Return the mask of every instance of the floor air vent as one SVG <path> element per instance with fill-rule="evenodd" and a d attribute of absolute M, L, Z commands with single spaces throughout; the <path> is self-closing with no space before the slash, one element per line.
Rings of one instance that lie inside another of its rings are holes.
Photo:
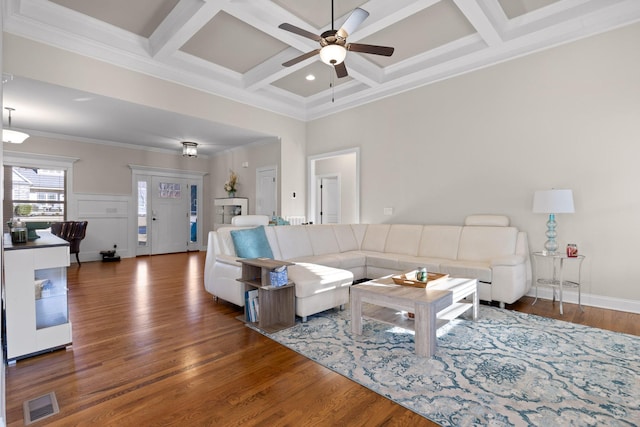
<path fill-rule="evenodd" d="M 42 396 L 23 402 L 24 422 L 26 426 L 53 415 L 59 413 L 59 408 L 55 394 L 55 392 L 51 392 Z"/>

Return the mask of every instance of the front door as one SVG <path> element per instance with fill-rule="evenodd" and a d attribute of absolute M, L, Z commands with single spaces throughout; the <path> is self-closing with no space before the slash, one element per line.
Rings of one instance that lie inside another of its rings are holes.
<path fill-rule="evenodd" d="M 151 181 L 151 204 L 150 221 L 147 221 L 147 225 L 150 229 L 151 243 L 151 254 L 158 254 L 188 251 L 190 239 L 191 214 L 191 193 L 188 180 L 174 177 L 153 176 Z"/>

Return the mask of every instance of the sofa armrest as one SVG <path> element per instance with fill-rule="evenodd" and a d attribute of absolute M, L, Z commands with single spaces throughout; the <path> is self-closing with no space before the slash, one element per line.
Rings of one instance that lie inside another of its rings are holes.
<path fill-rule="evenodd" d="M 491 267 L 504 266 L 514 266 L 522 264 L 525 264 L 526 260 L 524 255 L 509 255 L 502 257 L 491 259 L 490 263 Z"/>

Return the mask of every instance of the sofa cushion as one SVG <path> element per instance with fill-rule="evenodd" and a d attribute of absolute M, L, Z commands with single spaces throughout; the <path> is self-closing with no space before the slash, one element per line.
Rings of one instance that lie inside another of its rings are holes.
<path fill-rule="evenodd" d="M 300 225 L 298 226 L 280 226 L 274 227 L 282 259 L 287 260 L 314 255 L 312 246 L 307 231 L 307 225 Z"/>
<path fill-rule="evenodd" d="M 368 267 L 375 267 L 384 269 L 395 270 L 399 270 L 399 259 L 405 255 L 380 252 L 370 251 L 361 251 L 366 257 L 366 263 Z"/>
<path fill-rule="evenodd" d="M 386 239 L 384 251 L 386 253 L 391 253 L 417 256 L 423 227 L 423 225 L 417 225 L 393 224 L 390 228 Z"/>
<path fill-rule="evenodd" d="M 386 241 L 390 227 L 390 224 L 369 224 L 366 229 L 361 248 L 364 251 L 368 251 L 384 253 Z"/>
<path fill-rule="evenodd" d="M 306 227 L 314 255 L 334 254 L 340 252 L 340 249 L 331 225 L 308 225 Z"/>
<path fill-rule="evenodd" d="M 352 269 L 366 266 L 366 258 L 365 254 L 359 251 L 351 251 L 349 252 L 344 252 L 336 255 L 340 261 L 340 268 L 347 269 Z"/>
<path fill-rule="evenodd" d="M 231 231 L 236 230 L 250 229 L 256 227 L 237 227 L 229 226 L 219 228 L 216 232 L 221 253 L 233 256 L 237 256 L 236 253 L 234 243 L 231 235 Z"/>
<path fill-rule="evenodd" d="M 230 232 L 233 242 L 236 254 L 239 258 L 273 258 L 273 254 L 264 230 L 264 226 L 259 226 L 261 227 L 237 230 L 233 230 Z"/>
<path fill-rule="evenodd" d="M 339 288 L 351 286 L 353 279 L 353 274 L 345 270 L 309 263 L 297 263 L 288 267 L 288 276 L 295 284 L 295 294 L 297 298 L 304 298 L 335 290 Z"/>
<path fill-rule="evenodd" d="M 340 268 L 340 259 L 334 254 L 327 254 L 323 255 L 317 255 L 300 257 L 292 258 L 287 261 L 298 263 L 305 263 L 318 264 L 330 267 L 336 268 Z"/>
<path fill-rule="evenodd" d="M 512 255 L 516 252 L 516 246 L 518 230 L 514 227 L 496 227 L 474 226 L 465 226 L 461 233 L 457 257 L 453 258 L 468 261 L 488 261 L 494 258 Z"/>
<path fill-rule="evenodd" d="M 448 259 L 456 259 L 458 252 L 458 245 L 462 227 L 458 226 L 440 225 L 425 225 L 422 231 L 422 235 L 418 252 L 418 256 L 422 257 Z"/>
<path fill-rule="evenodd" d="M 282 260 L 283 258 L 280 251 L 277 239 L 275 232 L 276 226 L 268 226 L 264 228 L 267 239 L 269 242 L 271 249 L 273 253 L 274 259 L 278 260 Z"/>
<path fill-rule="evenodd" d="M 461 260 L 459 261 L 447 261 L 440 264 L 440 273 L 444 273 L 458 277 L 475 278 L 483 282 L 492 283 L 492 270 L 490 266 L 487 262 L 477 261 L 475 262 L 471 261 Z"/>
<path fill-rule="evenodd" d="M 420 257 L 405 256 L 398 260 L 399 270 L 403 272 L 414 270 L 421 267 L 426 267 L 428 272 L 440 272 L 440 265 L 448 260 L 440 258 Z"/>
<path fill-rule="evenodd" d="M 353 229 L 351 225 L 336 224 L 332 226 L 337 243 L 339 247 L 340 252 L 344 252 L 353 251 L 359 250 L 359 244 Z"/>

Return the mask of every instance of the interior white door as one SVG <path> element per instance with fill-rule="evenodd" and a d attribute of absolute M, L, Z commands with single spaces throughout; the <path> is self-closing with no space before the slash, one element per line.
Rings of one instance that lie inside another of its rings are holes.
<path fill-rule="evenodd" d="M 319 224 L 336 224 L 340 222 L 340 193 L 339 176 L 327 176 L 318 179 L 319 185 L 319 189 L 317 193 L 319 196 L 319 200 L 317 204 L 319 207 L 318 218 L 320 218 Z"/>
<path fill-rule="evenodd" d="M 148 221 L 149 239 L 151 243 L 151 254 L 161 254 L 187 251 L 190 240 L 190 192 L 188 187 L 189 181 L 181 178 L 153 176 L 151 187 L 151 210 L 150 221 Z"/>
<path fill-rule="evenodd" d="M 267 215 L 270 217 L 276 216 L 277 208 L 277 170 L 275 166 L 271 167 L 258 168 L 256 171 L 256 214 Z"/>

